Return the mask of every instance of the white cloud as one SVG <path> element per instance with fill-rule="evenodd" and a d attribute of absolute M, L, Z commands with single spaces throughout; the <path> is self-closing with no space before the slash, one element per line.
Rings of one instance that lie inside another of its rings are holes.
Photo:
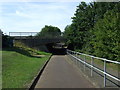
<path fill-rule="evenodd" d="M 16 14 L 19 15 L 20 15 L 20 12 L 16 10 Z"/>
<path fill-rule="evenodd" d="M 30 16 L 30 15 L 23 13 L 17 10 L 15 11 L 17 12 L 15 12 L 17 16 L 29 18 L 33 18 L 31 17 Z"/>

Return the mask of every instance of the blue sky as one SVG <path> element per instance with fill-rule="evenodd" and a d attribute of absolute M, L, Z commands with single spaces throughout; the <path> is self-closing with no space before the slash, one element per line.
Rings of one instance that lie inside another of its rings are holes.
<path fill-rule="evenodd" d="M 1 28 L 3 32 L 8 34 L 8 32 L 38 32 L 46 25 L 50 25 L 55 26 L 61 29 L 61 31 L 64 31 L 64 28 L 72 22 L 71 17 L 73 17 L 76 10 L 76 6 L 78 6 L 80 2 L 9 2 L 10 3 L 6 2 L 0 4 L 0 30 Z"/>

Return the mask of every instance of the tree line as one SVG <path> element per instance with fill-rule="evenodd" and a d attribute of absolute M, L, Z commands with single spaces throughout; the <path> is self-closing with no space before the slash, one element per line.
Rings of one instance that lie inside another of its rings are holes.
<path fill-rule="evenodd" d="M 45 25 L 45 27 L 43 27 L 39 33 L 38 32 L 36 36 L 41 37 L 51 38 L 56 37 L 60 37 L 61 35 L 61 30 L 57 27 L 51 25 L 49 26 L 50 25 Z"/>
<path fill-rule="evenodd" d="M 72 24 L 65 27 L 64 36 L 67 40 L 66 44 L 68 45 L 68 48 L 74 50 L 100 57 L 109 59 L 114 60 L 120 60 L 120 11 L 119 9 L 120 5 L 120 1 L 118 2 L 94 2 L 87 4 L 85 2 L 81 2 L 77 7 L 77 8 L 73 18 L 72 16 Z"/>
<path fill-rule="evenodd" d="M 13 47 L 13 38 L 7 35 L 3 34 L 2 30 L 0 28 L 0 35 L 2 46 L 2 48 Z"/>
<path fill-rule="evenodd" d="M 34 36 L 38 37 L 51 38 L 61 37 L 61 30 L 57 27 L 50 25 L 51 26 L 45 25 L 41 30 L 41 31 Z M 14 42 L 13 44 L 14 38 L 7 35 L 3 34 L 2 30 L 0 28 L 0 37 L 2 37 L 2 43 L 1 41 L 2 45 L 2 48 L 11 47 L 13 47 Z M 33 36 L 28 36 L 28 38 L 31 37 Z"/>

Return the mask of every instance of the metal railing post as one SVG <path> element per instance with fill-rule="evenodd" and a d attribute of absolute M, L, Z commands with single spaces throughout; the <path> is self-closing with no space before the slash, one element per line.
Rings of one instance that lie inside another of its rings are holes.
<path fill-rule="evenodd" d="M 104 59 L 104 87 L 106 87 L 106 61 Z"/>
<path fill-rule="evenodd" d="M 76 64 L 78 67 L 78 60 L 76 60 Z M 75 56 L 77 57 L 77 52 L 75 52 Z"/>
<path fill-rule="evenodd" d="M 85 66 L 86 56 L 84 56 L 84 72 L 85 70 Z"/>
<path fill-rule="evenodd" d="M 96 70 L 102 73 L 104 77 L 103 83 L 105 84 L 102 86 L 106 87 L 107 81 L 107 76 L 119 82 L 120 82 L 120 81 L 119 77 L 115 77 L 115 76 L 109 73 L 107 73 L 107 65 L 106 67 L 107 62 L 116 63 L 114 64 L 119 64 L 120 66 L 120 62 L 115 61 L 106 59 L 105 58 L 101 58 L 90 55 L 89 55 L 82 53 L 76 52 L 69 50 L 68 51 L 69 53 L 68 54 L 75 59 L 72 61 L 76 62 L 76 60 L 78 65 L 79 63 L 79 62 L 83 64 L 84 66 L 84 70 L 85 72 L 85 67 L 88 66 L 90 68 L 91 72 L 91 76 L 93 76 L 94 72 L 93 74 L 94 70 Z M 104 67 L 103 68 L 105 69 L 102 70 L 97 67 L 95 67 L 94 63 L 94 59 L 99 59 L 103 61 L 104 61 Z M 86 57 L 88 57 L 86 56 L 91 57 L 91 59 L 90 63 L 86 62 Z M 115 82 L 113 83 L 118 86 L 120 85 L 116 84 L 115 83 Z M 78 55 L 77 57 L 76 55 L 77 53 Z M 73 54 L 74 52 L 75 54 L 75 55 Z M 82 59 L 81 57 L 82 54 Z"/>
<path fill-rule="evenodd" d="M 93 62 L 94 58 L 92 56 L 91 59 L 91 66 L 92 64 L 91 69 L 91 78 L 93 75 Z"/>
<path fill-rule="evenodd" d="M 76 58 L 76 53 L 77 52 L 73 51 L 73 54 Z M 77 59 L 75 59 L 74 62 L 77 66 Z"/>
<path fill-rule="evenodd" d="M 77 58 L 77 53 L 75 54 L 76 56 Z"/>

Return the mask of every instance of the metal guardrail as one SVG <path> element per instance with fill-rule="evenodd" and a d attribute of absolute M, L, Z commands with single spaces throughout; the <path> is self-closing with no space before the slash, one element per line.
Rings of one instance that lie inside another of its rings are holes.
<path fill-rule="evenodd" d="M 36 34 L 40 32 L 38 32 L 9 32 L 9 36 L 33 36 L 38 35 Z"/>
<path fill-rule="evenodd" d="M 35 36 L 40 32 L 9 32 L 9 36 Z M 53 32 L 49 32 L 49 34 L 47 33 L 48 36 L 51 35 L 55 36 L 53 35 L 59 35 L 59 33 Z M 60 36 L 63 36 L 63 32 L 62 31 Z"/>
<path fill-rule="evenodd" d="M 107 80 L 106 76 L 107 76 L 119 82 L 120 84 L 120 79 L 119 78 L 112 75 L 106 72 L 106 62 L 110 62 L 115 64 L 119 64 L 120 66 L 120 62 L 110 60 L 103 58 L 96 57 L 94 56 L 81 53 L 70 50 L 67 49 L 67 54 L 68 54 L 77 60 L 83 63 L 84 64 L 84 68 L 85 70 L 85 65 L 86 65 L 91 68 L 91 76 L 93 76 L 93 69 L 94 69 L 104 74 L 104 87 L 106 87 L 106 78 Z M 103 60 L 104 62 L 104 70 L 102 70 L 94 66 L 93 61 L 95 59 Z M 91 57 L 91 63 L 87 63 L 86 60 L 85 56 Z M 82 60 L 75 55 L 83 55 L 84 56 L 84 60 Z"/>

